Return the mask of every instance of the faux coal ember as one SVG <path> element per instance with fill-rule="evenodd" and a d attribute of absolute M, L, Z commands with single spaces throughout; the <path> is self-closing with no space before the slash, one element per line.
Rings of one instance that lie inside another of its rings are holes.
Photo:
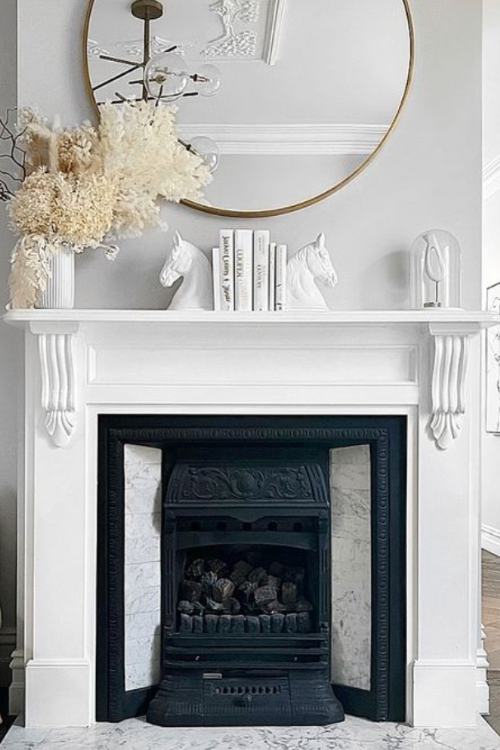
<path fill-rule="evenodd" d="M 287 566 L 278 561 L 273 561 L 266 567 L 257 559 L 252 559 L 253 565 L 246 559 L 237 560 L 231 563 L 215 558 L 208 559 L 198 558 L 188 564 L 179 591 L 179 601 L 177 607 L 180 617 L 180 632 L 233 634 L 252 633 L 310 633 L 312 626 L 312 604 L 304 595 L 305 568 L 297 566 Z"/>

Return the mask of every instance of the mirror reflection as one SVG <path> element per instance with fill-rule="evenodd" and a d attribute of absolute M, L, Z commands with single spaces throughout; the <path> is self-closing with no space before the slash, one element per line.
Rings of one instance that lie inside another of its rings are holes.
<path fill-rule="evenodd" d="M 203 155 L 214 170 L 214 179 L 204 195 L 208 205 L 233 211 L 270 211 L 307 201 L 337 186 L 365 163 L 377 149 L 394 120 L 407 89 L 411 57 L 408 11 L 405 0 L 221 0 L 108 0 L 92 0 L 87 41 L 89 88 L 96 103 L 146 97 L 177 108 L 180 136 L 185 143 Z"/>

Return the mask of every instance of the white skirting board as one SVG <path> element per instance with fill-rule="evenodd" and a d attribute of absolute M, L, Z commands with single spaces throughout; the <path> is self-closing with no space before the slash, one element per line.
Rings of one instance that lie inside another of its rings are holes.
<path fill-rule="evenodd" d="M 481 528 L 481 545 L 483 549 L 495 555 L 500 557 L 500 530 L 488 525 L 483 524 Z"/>
<path fill-rule="evenodd" d="M 0 629 L 0 687 L 5 687 L 9 686 L 11 676 L 9 666 L 11 659 L 11 655 L 16 645 L 16 633 L 15 628 L 4 627 Z"/>

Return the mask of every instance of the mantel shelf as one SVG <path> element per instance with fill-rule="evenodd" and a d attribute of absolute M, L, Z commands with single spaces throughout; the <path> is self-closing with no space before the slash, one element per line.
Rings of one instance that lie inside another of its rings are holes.
<path fill-rule="evenodd" d="M 405 324 L 410 325 L 420 324 L 430 326 L 442 324 L 449 325 L 471 325 L 478 329 L 491 327 L 500 323 L 500 317 L 495 313 L 480 311 L 450 310 L 378 310 L 332 311 L 322 312 L 312 311 L 276 312 L 229 312 L 146 310 L 78 309 L 69 310 L 16 310 L 8 312 L 2 317 L 5 322 L 12 325 L 25 326 L 32 324 L 107 324 L 199 324 L 210 325 L 219 324 L 239 326 L 251 324 L 289 326 L 306 324 L 328 326 L 343 325 L 372 326 Z"/>

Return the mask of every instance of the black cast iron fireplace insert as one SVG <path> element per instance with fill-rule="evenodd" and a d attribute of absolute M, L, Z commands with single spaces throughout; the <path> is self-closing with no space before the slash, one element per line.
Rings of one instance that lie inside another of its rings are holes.
<path fill-rule="evenodd" d="M 377 720 L 405 720 L 405 541 L 405 419 L 396 417 L 104 417 L 100 418 L 97 639 L 97 719 L 113 721 L 147 712 L 148 721 L 166 726 L 327 724 L 342 720 L 345 711 Z M 328 456 L 331 448 L 369 443 L 370 448 L 372 485 L 372 611 L 371 690 L 331 684 L 331 591 L 331 525 Z M 162 449 L 162 614 L 161 681 L 158 689 L 124 690 L 123 518 L 124 496 L 123 458 L 125 443 L 154 446 Z"/>

